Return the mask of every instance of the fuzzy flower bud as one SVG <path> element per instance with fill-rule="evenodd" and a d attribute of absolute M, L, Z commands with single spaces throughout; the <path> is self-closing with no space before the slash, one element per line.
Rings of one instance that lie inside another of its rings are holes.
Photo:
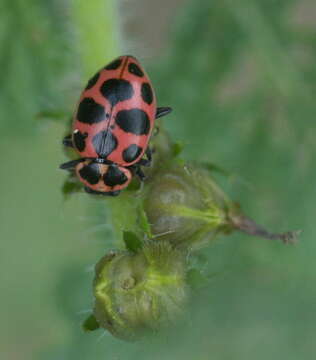
<path fill-rule="evenodd" d="M 227 220 L 227 203 L 226 198 L 222 191 L 217 187 L 210 176 L 209 172 L 197 166 L 191 165 L 184 165 L 180 162 L 174 162 L 166 166 L 159 168 L 148 184 L 147 192 L 144 203 L 144 209 L 148 219 L 153 237 L 158 240 L 165 240 L 169 241 L 173 244 L 193 248 L 199 247 L 213 236 L 220 231 L 228 231 L 232 229 Z"/>
<path fill-rule="evenodd" d="M 257 236 L 273 240 L 280 240 L 284 243 L 296 243 L 300 231 L 289 231 L 282 233 L 272 233 L 267 230 L 243 213 L 238 203 L 231 201 L 211 177 L 210 171 L 200 165 L 186 164 L 176 159 L 172 160 L 156 167 L 154 175 L 150 178 L 143 206 L 153 239 L 157 241 L 164 240 L 168 241 L 176 247 L 182 247 L 190 251 L 206 245 L 219 233 L 229 233 L 233 231 L 240 231 L 253 236 Z"/>
<path fill-rule="evenodd" d="M 94 292 L 95 299 L 94 316 L 98 323 L 117 337 L 126 340 L 135 340 L 150 332 L 154 332 L 173 323 L 183 311 L 188 297 L 188 288 L 186 284 L 186 257 L 184 253 L 172 248 L 170 244 L 149 242 L 144 245 L 140 250 L 135 253 L 127 251 L 116 251 L 104 256 L 97 264 L 95 269 Z"/>

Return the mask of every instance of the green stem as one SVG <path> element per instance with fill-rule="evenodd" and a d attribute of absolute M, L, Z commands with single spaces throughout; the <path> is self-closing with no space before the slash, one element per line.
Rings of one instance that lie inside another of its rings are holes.
<path fill-rule="evenodd" d="M 118 52 L 118 25 L 115 1 L 109 0 L 92 0 L 88 1 L 84 0 L 77 0 L 72 2 L 72 7 L 71 12 L 76 30 L 76 35 L 78 42 L 79 50 L 79 54 L 82 60 L 83 75 L 87 79 L 114 57 Z"/>

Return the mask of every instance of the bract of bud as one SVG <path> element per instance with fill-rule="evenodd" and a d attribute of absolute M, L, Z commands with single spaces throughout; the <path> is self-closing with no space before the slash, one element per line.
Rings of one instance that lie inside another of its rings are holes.
<path fill-rule="evenodd" d="M 136 253 L 125 251 L 116 251 L 104 256 L 97 264 L 95 268 L 94 292 L 95 298 L 94 315 L 98 323 L 117 337 L 126 340 L 135 340 L 150 332 L 155 332 L 172 324 L 182 314 L 189 295 L 189 289 L 186 283 L 186 254 L 173 248 L 169 243 L 160 243 L 148 242 Z"/>

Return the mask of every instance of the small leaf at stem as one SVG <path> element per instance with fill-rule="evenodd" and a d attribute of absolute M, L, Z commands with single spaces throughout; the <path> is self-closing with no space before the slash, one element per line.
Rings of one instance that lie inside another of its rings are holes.
<path fill-rule="evenodd" d="M 73 177 L 71 174 L 65 181 L 63 184 L 62 188 L 62 192 L 65 198 L 66 198 L 73 193 L 75 193 L 81 191 L 82 187 L 80 183 L 78 181 L 74 181 Z"/>
<path fill-rule="evenodd" d="M 177 142 L 172 145 L 172 153 L 174 157 L 178 156 L 183 150 L 184 146 L 184 144 L 180 142 Z"/>
<path fill-rule="evenodd" d="M 146 213 L 143 208 L 142 208 L 140 212 L 139 221 L 140 226 L 149 239 L 151 239 L 153 236 L 151 232 L 150 223 L 149 225 L 148 219 Z"/>
<path fill-rule="evenodd" d="M 135 253 L 142 248 L 142 242 L 135 233 L 134 233 L 130 231 L 124 231 L 123 235 L 123 239 L 127 250 L 128 250 Z"/>
<path fill-rule="evenodd" d="M 92 331 L 97 330 L 100 326 L 98 322 L 93 314 L 92 314 L 83 322 L 82 326 L 83 330 L 89 332 L 87 331 Z"/>

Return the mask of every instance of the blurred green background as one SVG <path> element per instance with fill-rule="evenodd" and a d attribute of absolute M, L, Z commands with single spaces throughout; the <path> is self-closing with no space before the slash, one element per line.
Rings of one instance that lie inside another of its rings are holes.
<path fill-rule="evenodd" d="M 316 248 L 314 223 L 316 196 L 314 159 L 316 155 L 315 135 L 316 45 L 316 2 L 305 0 L 206 0 L 174 1 L 135 0 L 118 2 L 107 0 L 74 1 L 2 0 L 0 4 L 0 144 L 2 156 L 1 184 L 0 307 L 1 311 L 0 342 L 1 359 L 15 360 L 86 359 L 170 359 L 192 360 L 221 359 L 311 359 L 315 354 L 316 290 L 314 284 L 316 274 L 315 255 Z M 65 176 L 57 166 L 66 159 L 61 144 L 70 116 L 83 85 L 96 70 L 116 56 L 130 52 L 142 61 L 156 88 L 159 104 L 173 106 L 174 112 L 163 122 L 175 140 L 186 142 L 185 153 L 186 158 L 212 161 L 236 175 L 231 179 L 217 178 L 231 197 L 239 201 L 248 215 L 275 231 L 303 229 L 299 244 L 293 247 L 274 242 L 238 235 L 221 238 L 205 251 L 208 258 L 207 271 L 219 272 L 208 288 L 198 293 L 190 308 L 190 321 L 166 334 L 132 344 L 122 342 L 101 331 L 85 335 L 80 326 L 92 305 L 91 286 L 93 264 L 115 244 L 107 214 L 107 202 L 79 193 L 65 202 L 60 191 Z M 53 113 L 55 120 L 37 115 L 43 111 Z"/>

